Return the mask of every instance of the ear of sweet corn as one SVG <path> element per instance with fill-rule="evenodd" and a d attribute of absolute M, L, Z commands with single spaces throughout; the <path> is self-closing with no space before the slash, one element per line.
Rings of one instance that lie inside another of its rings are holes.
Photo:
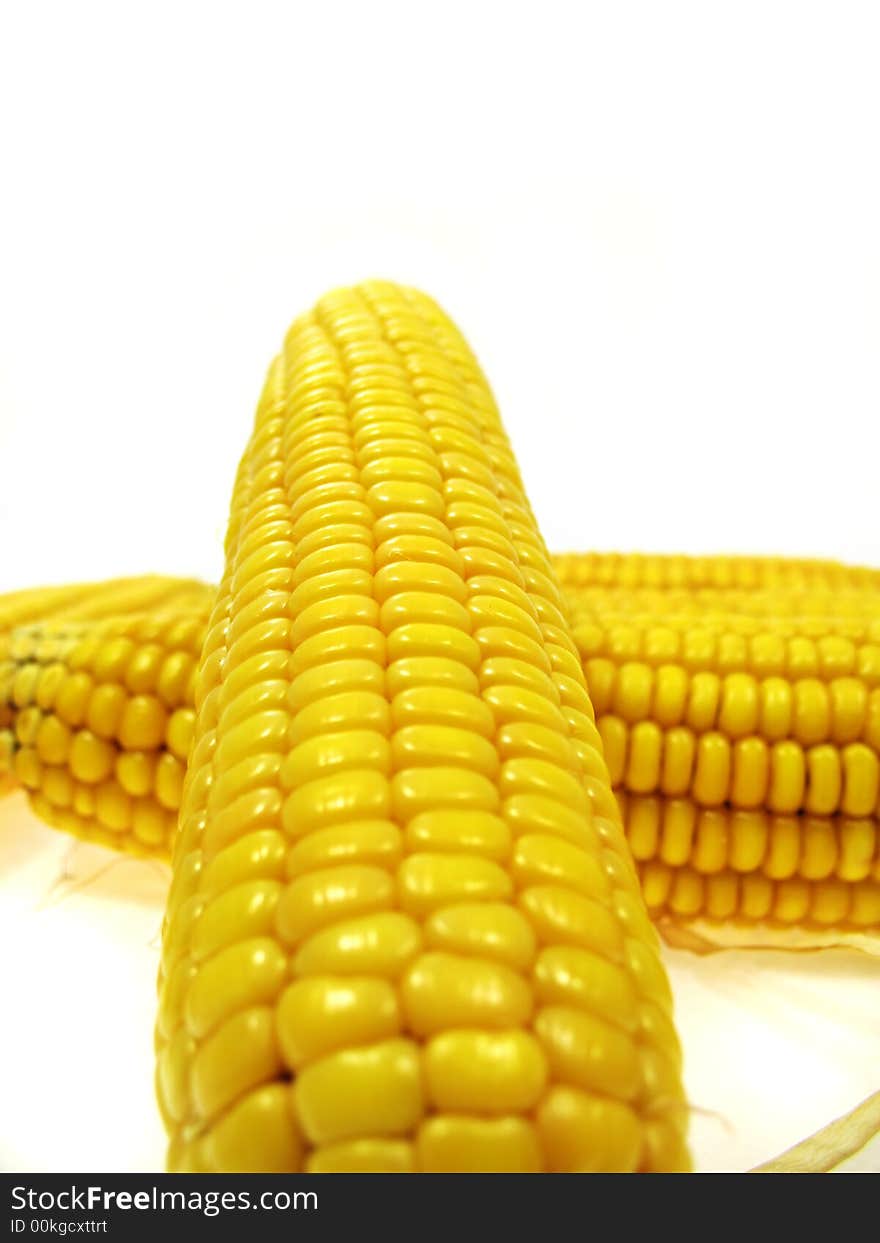
<path fill-rule="evenodd" d="M 431 301 L 412 291 L 377 283 L 329 295 L 294 325 L 270 373 L 236 483 L 226 546 L 226 568 L 202 651 L 196 683 L 197 722 L 174 857 L 174 878 L 163 939 L 157 1075 L 172 1170 L 644 1170 L 685 1168 L 684 1106 L 669 991 L 627 851 L 564 606 L 487 386 L 460 334 Z"/>
<path fill-rule="evenodd" d="M 193 685 L 196 664 L 213 592 L 168 580 L 157 600 L 158 610 L 94 621 L 58 620 L 18 627 L 0 636 L 0 769 L 26 790 L 34 811 L 46 821 L 81 838 L 138 854 L 168 854 L 175 825 L 194 722 Z M 89 608 L 92 612 L 118 604 L 151 604 L 157 583 L 125 583 L 125 590 L 98 591 Z"/>
<path fill-rule="evenodd" d="M 698 585 L 680 589 L 671 558 L 614 563 L 605 583 L 582 586 L 583 580 L 602 578 L 602 564 L 569 558 L 564 572 L 574 617 L 573 633 L 580 652 L 612 782 L 620 797 L 630 846 L 641 867 L 649 909 L 656 914 L 856 928 L 877 927 L 880 922 L 880 855 L 877 831 L 880 808 L 880 595 L 869 572 L 819 563 L 741 563 L 690 567 Z M 644 586 L 647 577 L 672 586 Z M 741 585 L 748 565 L 752 586 Z"/>

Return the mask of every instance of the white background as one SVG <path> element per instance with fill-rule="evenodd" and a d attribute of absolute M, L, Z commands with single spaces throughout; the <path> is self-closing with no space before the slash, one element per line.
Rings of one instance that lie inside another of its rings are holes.
<path fill-rule="evenodd" d="M 461 322 L 491 379 L 549 547 L 810 554 L 880 564 L 877 492 L 880 424 L 880 28 L 873 3 L 479 3 L 154 3 L 6 3 L 0 21 L 0 588 L 153 570 L 217 577 L 232 479 L 267 364 L 290 318 L 330 286 L 376 275 L 424 286 Z M 141 959 L 99 957 L 88 919 L 78 940 L 73 904 L 53 932 L 34 904 L 57 863 L 51 844 L 29 827 L 33 858 L 5 837 L 4 940 L 5 989 L 31 989 L 16 1029 L 0 1032 L 0 1165 L 141 1165 L 161 1160 L 150 1102 L 147 980 L 155 967 L 142 935 L 161 910 L 161 877 L 127 933 L 119 926 L 133 880 L 95 909 L 116 912 L 107 928 L 116 946 L 141 945 Z M 736 994 L 709 972 L 695 994 L 691 961 L 675 971 L 698 1104 L 741 1113 L 727 1149 L 702 1139 L 703 1164 L 758 1160 L 877 1086 L 853 1039 L 844 1071 L 826 1041 L 805 1068 L 767 1031 L 730 1037 Z M 773 1087 L 775 1131 L 749 1121 Z M 87 952 L 106 974 L 87 983 L 80 973 Z M 793 1065 L 810 1076 L 812 1111 L 793 1077 Z M 822 982 L 807 971 L 806 1000 Z M 753 983 L 769 968 L 744 966 Z M 711 1100 L 712 1081 L 731 1089 Z"/>
<path fill-rule="evenodd" d="M 267 364 L 291 318 L 330 286 L 378 274 L 424 286 L 460 321 L 494 384 L 544 535 L 552 548 L 781 551 L 880 563 L 877 493 L 880 428 L 880 28 L 874 3 L 516 3 L 381 3 L 47 4 L 7 3 L 0 28 L 0 547 L 0 587 L 151 569 L 217 576 L 232 479 Z"/>

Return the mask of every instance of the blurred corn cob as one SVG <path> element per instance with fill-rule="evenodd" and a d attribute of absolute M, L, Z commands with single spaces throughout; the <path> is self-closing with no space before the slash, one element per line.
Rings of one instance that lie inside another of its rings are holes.
<path fill-rule="evenodd" d="M 43 820 L 80 838 L 137 854 L 168 855 L 175 829 L 192 729 L 195 669 L 215 591 L 197 582 L 151 578 L 56 590 L 27 592 L 0 599 L 0 616 L 15 628 L 0 631 L 0 768 L 26 790 L 33 809 Z"/>

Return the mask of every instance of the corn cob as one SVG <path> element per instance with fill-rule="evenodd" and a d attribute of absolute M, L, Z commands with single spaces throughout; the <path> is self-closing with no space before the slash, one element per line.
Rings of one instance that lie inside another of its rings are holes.
<path fill-rule="evenodd" d="M 175 613 L 152 612 L 95 621 L 58 620 L 43 625 L 21 626 L 0 636 L 0 777 L 8 772 L 27 792 L 32 808 L 43 820 L 80 838 L 138 854 L 167 854 L 176 824 L 186 761 L 194 723 L 194 675 L 213 591 L 183 587 L 176 592 L 170 584 L 158 602 Z M 145 584 L 143 590 L 107 591 L 107 602 L 149 604 L 150 593 Z M 97 593 L 90 610 L 101 609 L 101 593 Z"/>
<path fill-rule="evenodd" d="M 573 624 L 613 786 L 621 803 L 628 839 L 641 871 L 648 906 L 653 915 L 860 928 L 880 925 L 880 853 L 876 844 L 880 805 L 880 598 L 869 572 L 825 565 L 751 564 L 749 588 L 723 567 L 701 566 L 695 589 L 681 592 L 667 564 L 653 567 L 652 578 L 671 585 L 647 588 L 635 569 L 629 572 L 635 586 L 627 590 L 618 576 L 610 586 L 581 585 L 599 572 L 569 559 L 567 577 Z M 771 587 L 772 575 L 788 585 Z"/>
<path fill-rule="evenodd" d="M 332 294 L 293 326 L 268 378 L 234 492 L 222 581 L 196 678 L 197 721 L 174 856 L 174 876 L 163 940 L 158 1048 L 158 1096 L 170 1131 L 170 1169 L 487 1170 L 679 1169 L 687 1167 L 678 1044 L 671 1024 L 669 991 L 621 831 L 565 610 L 488 389 L 463 339 L 432 302 L 417 293 L 378 283 Z"/>

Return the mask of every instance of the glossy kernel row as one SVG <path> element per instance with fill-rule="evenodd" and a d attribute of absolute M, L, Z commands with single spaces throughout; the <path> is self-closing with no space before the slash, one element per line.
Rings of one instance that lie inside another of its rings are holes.
<path fill-rule="evenodd" d="M 769 924 L 790 927 L 827 929 L 844 927 L 856 930 L 868 930 L 880 923 L 880 883 L 868 881 L 847 884 L 838 880 L 812 880 L 796 877 L 775 880 L 762 873 L 739 874 L 731 871 L 705 874 L 687 866 L 675 867 L 658 860 L 641 864 L 640 875 L 646 904 L 654 919 L 668 914 L 683 920 L 705 919 L 732 924 Z"/>
<path fill-rule="evenodd" d="M 618 793 L 629 845 L 638 863 L 657 859 L 672 867 L 688 865 L 701 875 L 729 870 L 741 874 L 762 873 L 774 881 L 798 877 L 812 881 L 835 879 L 849 885 L 864 881 L 880 881 L 880 840 L 877 820 L 836 817 L 774 815 L 761 810 L 703 809 L 691 800 L 630 795 Z"/>
<path fill-rule="evenodd" d="M 665 610 L 662 598 L 648 618 L 625 618 L 616 622 L 605 617 L 587 622 L 579 618 L 575 604 L 573 635 L 579 652 L 600 696 L 617 694 L 617 679 L 623 676 L 623 669 L 646 668 L 648 672 L 627 672 L 627 678 L 670 677 L 669 669 L 679 669 L 678 677 L 713 677 L 720 685 L 732 677 L 749 677 L 756 682 L 817 683 L 822 689 L 813 693 L 837 697 L 851 693 L 853 683 L 868 693 L 880 687 L 880 624 L 875 631 L 873 620 L 858 627 L 858 636 L 834 633 L 835 621 L 824 613 L 810 627 L 802 620 L 770 629 L 758 618 L 738 618 L 727 610 L 716 619 L 681 617 Z M 872 603 L 872 620 L 880 603 L 880 594 Z M 600 712 L 607 701 L 594 705 Z"/>
<path fill-rule="evenodd" d="M 739 737 L 734 741 L 718 730 L 698 734 L 683 725 L 666 729 L 647 719 L 630 726 L 618 716 L 600 716 L 598 726 L 613 786 L 635 794 L 661 793 L 668 798 L 689 797 L 702 806 L 719 807 L 726 804 L 739 809 L 761 809 L 780 814 L 841 815 L 858 818 L 880 815 L 880 760 L 875 750 L 861 742 L 838 747 L 828 743 L 805 747 L 793 740 L 768 742 L 761 736 Z"/>
<path fill-rule="evenodd" d="M 677 664 L 663 664 L 656 668 L 641 662 L 628 661 L 618 664 L 599 658 L 586 661 L 584 670 L 596 715 L 614 714 L 631 724 L 644 720 L 655 720 L 666 729 L 683 724 L 699 733 L 717 729 L 732 739 L 758 734 L 770 741 L 792 738 L 806 746 L 830 740 L 840 745 L 861 740 L 880 750 L 880 690 L 872 690 L 864 680 L 844 675 L 827 681 L 809 677 L 792 680 L 776 676 L 761 677 L 743 671 L 722 675 L 704 669 L 692 674 Z"/>

